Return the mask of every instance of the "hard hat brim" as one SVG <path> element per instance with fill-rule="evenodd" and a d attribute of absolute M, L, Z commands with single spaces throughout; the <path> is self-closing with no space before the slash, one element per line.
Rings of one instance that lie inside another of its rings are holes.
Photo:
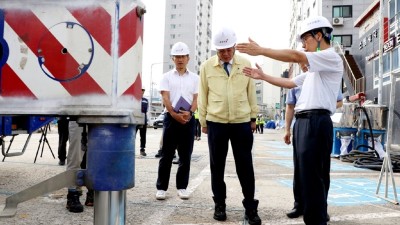
<path fill-rule="evenodd" d="M 188 53 L 186 54 L 171 54 L 171 56 L 182 56 L 191 55 Z"/>
<path fill-rule="evenodd" d="M 234 46 L 235 44 L 234 42 L 233 44 L 225 45 L 213 45 L 216 47 L 214 48 L 218 50 L 230 48 Z"/>

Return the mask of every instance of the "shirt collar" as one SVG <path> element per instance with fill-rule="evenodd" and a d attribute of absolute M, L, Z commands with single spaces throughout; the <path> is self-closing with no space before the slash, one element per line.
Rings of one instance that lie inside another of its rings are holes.
<path fill-rule="evenodd" d="M 173 70 L 174 74 L 179 75 L 179 73 L 175 67 Z M 190 71 L 186 68 L 185 74 L 184 72 L 183 75 L 187 75 L 189 72 Z"/>
<path fill-rule="evenodd" d="M 221 60 L 219 60 L 220 65 L 223 66 L 224 64 L 225 63 Z M 233 63 L 233 57 L 229 62 L 230 65 L 234 64 Z"/>

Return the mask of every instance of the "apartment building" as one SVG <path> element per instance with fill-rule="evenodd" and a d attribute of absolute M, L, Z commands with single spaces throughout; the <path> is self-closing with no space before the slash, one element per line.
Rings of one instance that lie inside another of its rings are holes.
<path fill-rule="evenodd" d="M 163 61 L 154 63 L 150 66 L 152 71 L 154 67 L 162 68 L 163 73 L 167 72 L 175 67 L 170 55 L 170 50 L 176 42 L 183 42 L 187 44 L 190 50 L 190 60 L 188 65 L 188 69 L 193 72 L 199 74 L 200 64 L 211 56 L 211 40 L 212 36 L 211 31 L 213 0 L 166 0 L 165 7 L 165 25 L 164 34 L 159 34 L 164 36 Z M 163 109 L 161 98 L 156 82 L 151 82 L 149 94 L 150 96 L 151 109 L 150 113 L 153 118 L 159 115 Z"/>
<path fill-rule="evenodd" d="M 171 59 L 170 54 L 170 50 L 173 44 L 179 41 L 186 43 L 190 49 L 191 53 L 188 68 L 193 72 L 198 74 L 201 63 L 211 56 L 211 42 L 212 36 L 211 32 L 213 0 L 166 0 L 165 19 L 165 31 L 163 60 L 165 62 L 163 70 L 165 72 L 175 67 Z"/>

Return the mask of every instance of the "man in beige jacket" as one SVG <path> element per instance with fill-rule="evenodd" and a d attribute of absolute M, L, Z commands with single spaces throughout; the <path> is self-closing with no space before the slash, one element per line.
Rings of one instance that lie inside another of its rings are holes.
<path fill-rule="evenodd" d="M 210 158 L 211 182 L 215 206 L 214 219 L 221 221 L 226 220 L 226 185 L 224 181 L 224 173 L 229 140 L 231 144 L 235 161 L 237 174 L 242 187 L 242 191 L 244 196 L 243 205 L 245 208 L 245 216 L 251 225 L 261 224 L 261 220 L 257 213 L 258 201 L 254 199 L 255 187 L 255 182 L 252 158 L 253 133 L 256 128 L 256 117 L 258 109 L 256 102 L 256 92 L 253 80 L 245 76 L 242 72 L 244 67 L 249 67 L 250 63 L 247 59 L 235 54 L 236 35 L 234 31 L 225 27 L 217 33 L 213 40 L 215 46 L 217 50 L 217 54 L 201 64 L 199 94 L 198 98 L 199 116 L 199 120 L 202 127 L 202 132 L 208 134 L 208 141 Z"/>

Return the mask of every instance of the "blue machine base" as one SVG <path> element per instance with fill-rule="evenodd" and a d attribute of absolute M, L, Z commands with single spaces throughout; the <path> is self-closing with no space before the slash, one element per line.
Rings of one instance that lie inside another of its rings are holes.
<path fill-rule="evenodd" d="M 32 133 L 42 127 L 46 125 L 55 119 L 55 117 L 45 116 L 0 116 L 0 135 L 9 136 L 18 133 L 18 134 L 22 133 L 26 133 L 28 134 Z"/>
<path fill-rule="evenodd" d="M 368 146 L 368 138 L 370 138 L 370 130 L 368 129 L 362 129 L 357 137 L 357 146 L 362 145 Z M 385 135 L 386 131 L 384 130 L 372 130 L 372 131 L 374 138 L 379 138 L 380 136 L 380 141 L 384 146 L 385 142 Z M 358 150 L 363 151 L 367 151 L 370 149 L 366 147 L 359 147 Z"/>
<path fill-rule="evenodd" d="M 119 124 L 95 124 L 93 125 L 89 125 L 87 159 L 87 178 L 88 186 L 97 191 L 119 191 L 128 189 L 134 187 L 135 150 L 135 125 L 123 126 Z"/>
<path fill-rule="evenodd" d="M 348 152 L 352 150 L 355 146 L 356 137 L 357 129 L 355 128 L 334 128 L 333 131 L 333 138 L 332 155 L 340 155 L 341 139 L 339 139 L 343 136 L 353 136 L 354 138 L 351 142 L 347 149 Z"/>
<path fill-rule="evenodd" d="M 370 130 L 368 129 L 363 129 L 361 130 L 357 133 L 358 130 L 355 128 L 334 128 L 333 131 L 333 138 L 332 155 L 340 155 L 341 139 L 339 139 L 343 136 L 350 136 L 354 137 L 347 149 L 348 152 L 354 149 L 361 151 L 368 151 L 369 149 L 368 147 L 364 147 L 360 145 L 363 145 L 368 146 L 368 139 L 370 136 Z M 385 142 L 385 135 L 386 131 L 384 130 L 372 130 L 372 131 L 374 138 L 380 137 L 380 142 L 381 142 L 383 146 Z M 360 146 L 358 149 L 357 148 L 357 146 Z"/>

